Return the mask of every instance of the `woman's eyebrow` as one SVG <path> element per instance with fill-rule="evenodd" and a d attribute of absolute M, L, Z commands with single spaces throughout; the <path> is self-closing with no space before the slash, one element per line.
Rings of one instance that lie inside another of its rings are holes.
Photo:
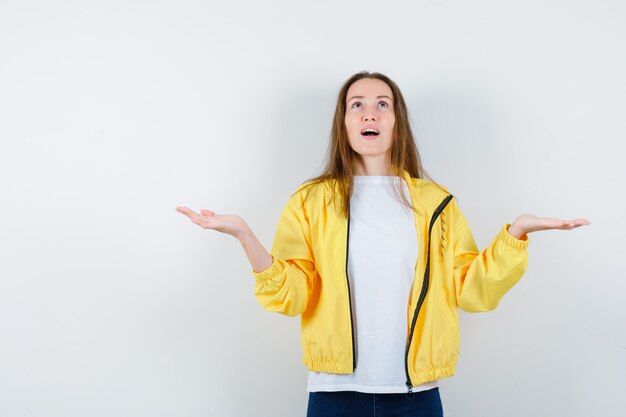
<path fill-rule="evenodd" d="M 357 99 L 363 99 L 366 97 L 364 96 L 354 96 L 346 100 L 349 102 L 350 100 Z M 382 98 L 388 98 L 386 99 L 392 100 L 389 96 L 383 95 L 381 95 L 376 97 L 377 99 Z"/>

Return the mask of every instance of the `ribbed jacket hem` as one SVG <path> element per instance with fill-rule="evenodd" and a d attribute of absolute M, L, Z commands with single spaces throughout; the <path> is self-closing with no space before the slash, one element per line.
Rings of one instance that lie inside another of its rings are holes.
<path fill-rule="evenodd" d="M 310 371 L 319 372 L 339 374 L 350 374 L 353 372 L 352 361 L 341 362 L 335 361 L 331 361 L 315 360 L 307 358 L 303 358 L 303 363 Z"/>
<path fill-rule="evenodd" d="M 338 374 L 351 374 L 353 371 L 351 362 L 346 362 L 326 361 L 303 358 L 303 364 L 311 371 Z M 411 381 L 414 386 L 420 385 L 429 382 L 453 376 L 455 371 L 455 364 L 451 364 L 443 367 L 413 372 L 411 372 Z"/>
<path fill-rule="evenodd" d="M 454 375 L 455 367 L 454 365 L 449 365 L 444 367 L 421 371 L 413 373 L 411 379 L 413 386 L 421 385 L 427 382 L 438 380 L 445 378 L 450 377 Z"/>

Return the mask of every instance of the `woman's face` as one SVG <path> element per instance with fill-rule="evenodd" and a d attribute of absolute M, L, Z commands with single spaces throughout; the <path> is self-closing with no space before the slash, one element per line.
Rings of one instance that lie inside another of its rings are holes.
<path fill-rule="evenodd" d="M 351 148 L 364 158 L 378 157 L 387 158 L 393 141 L 393 130 L 395 122 L 395 110 L 393 106 L 393 96 L 391 88 L 382 80 L 367 78 L 363 78 L 353 83 L 349 88 L 347 93 L 346 104 L 345 124 Z"/>

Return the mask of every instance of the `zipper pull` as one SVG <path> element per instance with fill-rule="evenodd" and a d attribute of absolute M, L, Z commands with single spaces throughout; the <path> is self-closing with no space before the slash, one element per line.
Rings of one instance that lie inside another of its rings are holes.
<path fill-rule="evenodd" d="M 407 397 L 407 399 L 412 399 L 413 393 L 412 386 L 410 382 L 408 380 L 406 383 L 408 391 L 406 395 Z"/>

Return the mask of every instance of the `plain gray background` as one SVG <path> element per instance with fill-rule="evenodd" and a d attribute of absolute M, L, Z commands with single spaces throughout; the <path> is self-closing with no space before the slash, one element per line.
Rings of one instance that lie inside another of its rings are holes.
<path fill-rule="evenodd" d="M 592 220 L 593 224 L 576 230 L 531 233 L 528 272 L 492 313 L 461 314 L 462 347 L 456 375 L 440 383 L 446 417 L 619 416 L 626 410 L 626 320 L 624 269 L 624 155 L 626 95 L 626 7 L 621 1 L 316 1 L 109 1 L 0 1 L 0 417 L 305 416 L 307 371 L 301 363 L 299 320 L 265 312 L 254 299 L 252 271 L 238 242 L 230 236 L 197 227 L 173 209 L 180 205 L 242 216 L 269 250 L 282 207 L 299 183 L 319 173 L 326 150 L 336 95 L 342 82 L 360 69 L 388 74 L 403 89 L 426 169 L 458 198 L 482 249 L 503 225 L 522 213 Z"/>

